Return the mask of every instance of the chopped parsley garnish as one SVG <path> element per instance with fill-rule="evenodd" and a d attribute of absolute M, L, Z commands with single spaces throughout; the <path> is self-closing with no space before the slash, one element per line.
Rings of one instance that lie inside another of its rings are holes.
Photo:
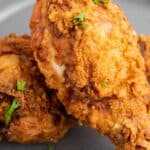
<path fill-rule="evenodd" d="M 103 88 L 107 88 L 108 84 L 106 81 L 103 81 L 101 84 L 101 85 Z"/>
<path fill-rule="evenodd" d="M 22 80 L 21 81 L 17 81 L 17 90 L 21 91 L 25 91 L 26 87 L 26 82 Z"/>
<path fill-rule="evenodd" d="M 54 150 L 54 145 L 50 143 L 48 145 L 48 150 Z"/>
<path fill-rule="evenodd" d="M 73 22 L 76 23 L 80 23 L 85 21 L 85 17 L 86 18 L 84 13 L 81 13 L 73 19 Z"/>
<path fill-rule="evenodd" d="M 19 108 L 20 106 L 19 102 L 15 99 L 14 99 L 11 105 L 10 104 L 6 110 L 5 115 L 5 125 L 8 126 L 11 120 L 11 118 L 15 110 Z"/>
<path fill-rule="evenodd" d="M 100 2 L 104 3 L 105 4 L 109 3 L 109 0 L 93 0 L 94 3 L 97 4 Z"/>
<path fill-rule="evenodd" d="M 85 28 L 86 26 L 87 28 L 87 23 L 84 22 L 80 24 L 79 27 L 81 29 Z"/>

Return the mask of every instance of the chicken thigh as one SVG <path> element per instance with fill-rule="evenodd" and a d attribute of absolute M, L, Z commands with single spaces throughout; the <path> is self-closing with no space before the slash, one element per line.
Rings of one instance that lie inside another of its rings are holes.
<path fill-rule="evenodd" d="M 72 127 L 74 123 L 70 117 L 66 115 L 65 109 L 63 107 L 58 101 L 55 92 L 48 90 L 44 83 L 43 77 L 40 73 L 38 69 L 35 60 L 34 62 L 30 41 L 31 41 L 29 36 L 17 36 L 13 34 L 0 40 L 0 101 L 0 133 L 1 137 L 10 141 L 21 143 L 33 143 L 52 142 L 56 142 L 62 138 L 68 130 Z"/>
<path fill-rule="evenodd" d="M 150 149 L 150 129 L 149 106 L 148 96 L 150 91 L 148 82 L 146 78 L 144 60 L 140 52 L 140 49 L 138 43 L 138 36 L 128 21 L 121 9 L 115 4 L 113 2 L 89 0 L 37 0 L 33 13 L 30 26 L 32 33 L 32 46 L 34 50 L 34 55 L 40 69 L 44 76 L 49 89 L 55 90 L 60 101 L 65 107 L 68 113 L 74 116 L 79 122 L 81 124 L 97 129 L 100 134 L 107 135 L 114 142 L 118 149 L 130 150 L 139 149 Z"/>

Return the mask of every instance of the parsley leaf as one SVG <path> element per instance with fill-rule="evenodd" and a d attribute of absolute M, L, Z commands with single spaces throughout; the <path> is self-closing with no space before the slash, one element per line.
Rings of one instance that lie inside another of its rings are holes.
<path fill-rule="evenodd" d="M 109 3 L 109 0 L 93 0 L 94 3 L 97 4 L 100 2 L 104 3 L 105 4 Z"/>
<path fill-rule="evenodd" d="M 6 109 L 5 116 L 5 122 L 6 126 L 8 126 L 11 120 L 11 118 L 15 110 L 20 107 L 19 101 L 18 103 L 16 99 L 14 99 L 11 105 Z"/>
<path fill-rule="evenodd" d="M 54 145 L 50 143 L 48 145 L 48 150 L 54 150 Z"/>
<path fill-rule="evenodd" d="M 81 13 L 73 19 L 73 22 L 76 23 L 80 23 L 85 21 L 85 14 L 83 13 Z"/>
<path fill-rule="evenodd" d="M 87 23 L 84 22 L 80 24 L 79 27 L 81 29 L 85 29 L 83 28 L 87 27 Z"/>
<path fill-rule="evenodd" d="M 26 82 L 22 80 L 21 81 L 17 81 L 17 90 L 22 91 L 24 91 L 26 88 Z"/>
<path fill-rule="evenodd" d="M 108 84 L 107 82 L 103 81 L 101 84 L 101 85 L 103 88 L 107 88 Z"/>

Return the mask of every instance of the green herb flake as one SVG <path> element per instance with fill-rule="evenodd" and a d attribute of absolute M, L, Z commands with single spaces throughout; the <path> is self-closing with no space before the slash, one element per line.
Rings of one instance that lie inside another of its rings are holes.
<path fill-rule="evenodd" d="M 20 106 L 19 102 L 15 99 L 14 99 L 12 103 L 9 107 L 7 107 L 5 114 L 5 125 L 8 126 L 11 120 L 11 118 L 16 109 L 18 109 Z"/>
<path fill-rule="evenodd" d="M 101 83 L 102 88 L 107 88 L 108 87 L 108 83 L 104 81 Z"/>
<path fill-rule="evenodd" d="M 100 2 L 104 3 L 105 4 L 109 3 L 109 0 L 93 0 L 94 3 L 97 4 Z"/>
<path fill-rule="evenodd" d="M 76 23 L 80 23 L 85 21 L 85 17 L 86 18 L 84 13 L 81 13 L 73 19 L 73 22 Z"/>
<path fill-rule="evenodd" d="M 93 0 L 94 3 L 97 4 L 101 1 L 99 0 Z"/>
<path fill-rule="evenodd" d="M 22 80 L 21 81 L 17 81 L 17 90 L 21 91 L 25 91 L 26 87 L 26 82 Z"/>
<path fill-rule="evenodd" d="M 48 150 L 54 150 L 54 145 L 50 143 L 48 145 Z"/>
<path fill-rule="evenodd" d="M 86 28 L 87 27 L 87 23 L 83 22 L 83 24 L 82 22 L 80 26 L 79 24 L 79 28 L 82 29 Z"/>

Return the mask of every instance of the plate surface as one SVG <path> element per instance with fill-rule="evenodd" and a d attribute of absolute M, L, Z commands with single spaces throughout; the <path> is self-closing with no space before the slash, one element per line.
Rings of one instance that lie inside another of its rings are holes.
<path fill-rule="evenodd" d="M 29 22 L 32 11 L 33 5 L 35 1 L 36 0 L 0 0 L 0 36 L 3 36 L 8 34 L 12 32 L 14 32 L 18 34 L 30 33 L 29 26 Z M 114 148 L 110 141 L 106 138 L 101 136 L 93 130 L 88 128 L 82 127 L 76 127 L 70 131 L 61 142 L 56 145 L 55 146 L 54 150 L 113 150 Z M 115 0 L 122 8 L 130 21 L 137 32 L 141 34 L 142 33 L 148 35 L 150 35 L 150 0 L 129 0 L 131 1 L 123 0 Z M 10 143 L 4 142 L 0 144 L 0 150 L 48 150 L 48 144 L 41 144 L 23 145 L 12 143 Z"/>

